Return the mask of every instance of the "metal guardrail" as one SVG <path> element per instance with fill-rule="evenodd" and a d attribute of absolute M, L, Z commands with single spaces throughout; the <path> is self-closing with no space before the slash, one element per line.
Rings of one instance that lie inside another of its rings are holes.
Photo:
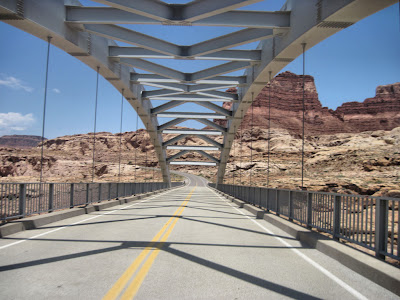
<path fill-rule="evenodd" d="M 10 219 L 20 218 L 30 215 L 47 212 L 51 212 L 55 210 L 70 208 L 77 206 L 123 197 L 150 192 L 162 189 L 168 188 L 168 183 L 160 182 L 147 182 L 142 183 L 0 183 L 0 220 L 3 221 Z M 170 187 L 174 187 L 184 184 L 181 182 L 172 182 Z"/>
<path fill-rule="evenodd" d="M 218 190 L 242 200 L 265 209 L 299 222 L 309 228 L 315 228 L 323 232 L 330 233 L 335 240 L 343 239 L 374 251 L 377 257 L 384 259 L 386 256 L 400 260 L 400 247 L 398 240 L 400 214 L 399 209 L 400 199 L 396 198 L 351 195 L 295 190 L 274 189 L 268 188 L 223 184 L 218 184 Z M 215 184 L 208 185 L 215 188 Z"/>

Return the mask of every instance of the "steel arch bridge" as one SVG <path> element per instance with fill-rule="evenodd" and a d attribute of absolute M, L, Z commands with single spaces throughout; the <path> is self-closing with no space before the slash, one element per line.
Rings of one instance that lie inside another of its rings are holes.
<path fill-rule="evenodd" d="M 99 7 L 85 7 L 77 0 L 0 0 L 0 20 L 44 40 L 51 36 L 52 44 L 80 60 L 94 70 L 99 69 L 100 74 L 120 91 L 124 90 L 124 96 L 139 115 L 154 144 L 164 181 L 170 182 L 169 164 L 180 164 L 175 159 L 190 151 L 196 151 L 207 158 L 210 162 L 186 162 L 186 164 L 194 164 L 218 166 L 217 183 L 222 183 L 233 140 L 244 114 L 250 106 L 254 98 L 271 78 L 303 52 L 303 44 L 308 49 L 341 30 L 376 12 L 397 2 L 392 0 L 288 0 L 279 11 L 248 11 L 239 9 L 264 0 L 197 0 L 184 4 L 170 4 L 156 0 L 91 0 L 103 5 Z M 150 24 L 188 26 L 224 26 L 239 29 L 231 33 L 191 45 L 178 45 L 126 28 L 126 24 Z M 219 65 L 192 73 L 184 73 L 150 61 L 152 59 L 178 59 L 184 64 L 186 60 L 221 60 Z M 168 110 L 188 102 L 195 103 L 212 111 L 212 113 L 172 112 Z M 183 130 L 170 128 L 187 120 L 195 120 L 213 129 L 211 130 Z M 210 146 L 178 146 L 172 144 L 190 135 L 195 135 L 207 142 Z M 231 48 L 258 41 L 258 46 L 252 50 L 237 50 Z M 232 102 L 232 107 L 229 111 L 214 102 Z M 215 123 L 211 119 L 227 119 L 226 128 Z M 238 95 L 221 91 L 231 87 L 238 87 Z M 178 154 L 168 157 L 166 153 L 167 149 L 181 150 Z M 209 137 L 216 135 L 224 136 L 222 144 Z M 174 138 L 164 141 L 163 133 L 176 134 Z M 233 71 L 244 70 L 243 76 L 229 76 Z M 164 100 L 164 104 L 153 107 L 151 100 Z M 173 118 L 168 122 L 160 124 L 157 118 Z M 220 151 L 219 159 L 215 158 L 209 151 Z M 131 47 L 118 46 L 117 41 L 128 43 Z M 146 91 L 144 86 L 151 86 L 159 89 Z M 141 74 L 137 69 L 146 71 Z"/>

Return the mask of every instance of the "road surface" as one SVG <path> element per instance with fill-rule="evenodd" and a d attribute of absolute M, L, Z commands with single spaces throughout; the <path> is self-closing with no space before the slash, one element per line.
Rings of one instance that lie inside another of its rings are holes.
<path fill-rule="evenodd" d="M 277 298 L 326 299 L 398 299 L 395 295 L 338 263 L 314 249 L 307 248 L 282 231 L 263 220 L 256 220 L 253 215 L 229 202 L 207 187 L 204 179 L 189 174 L 187 186 L 124 205 L 50 224 L 39 229 L 22 232 L 0 239 L 0 299 L 235 299 L 273 299 Z"/>

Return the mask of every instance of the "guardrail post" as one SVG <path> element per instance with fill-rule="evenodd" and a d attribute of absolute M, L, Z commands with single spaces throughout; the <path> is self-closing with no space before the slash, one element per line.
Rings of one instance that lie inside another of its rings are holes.
<path fill-rule="evenodd" d="M 385 254 L 384 254 L 387 250 L 387 244 L 388 212 L 388 201 L 383 199 L 376 199 L 375 222 L 375 256 L 381 259 L 385 259 Z"/>
<path fill-rule="evenodd" d="M 309 192 L 307 194 L 307 227 L 308 229 L 312 228 L 312 196 L 313 194 Z"/>
<path fill-rule="evenodd" d="M 278 189 L 276 189 L 276 215 L 280 216 L 278 215 L 280 215 L 279 208 L 279 194 L 280 194 Z"/>
<path fill-rule="evenodd" d="M 23 216 L 25 215 L 26 205 L 26 184 L 20 184 L 19 187 L 19 215 Z"/>
<path fill-rule="evenodd" d="M 90 186 L 88 182 L 86 185 L 86 204 L 90 203 L 89 202 L 89 192 Z"/>
<path fill-rule="evenodd" d="M 339 240 L 340 235 L 341 209 L 341 197 L 340 195 L 336 195 L 334 201 L 334 210 L 333 229 L 333 239 L 335 240 Z"/>
<path fill-rule="evenodd" d="M 289 191 L 289 196 L 288 209 L 288 213 L 289 221 L 293 221 L 293 198 L 292 191 Z"/>
<path fill-rule="evenodd" d="M 73 208 L 74 206 L 74 183 L 71 183 L 70 186 L 70 208 Z"/>
<path fill-rule="evenodd" d="M 103 184 L 99 183 L 98 190 L 98 202 L 101 202 L 101 195 L 102 185 Z"/>
<path fill-rule="evenodd" d="M 267 188 L 266 191 L 266 212 L 269 212 L 269 198 L 270 188 Z"/>
<path fill-rule="evenodd" d="M 48 212 L 52 212 L 53 211 L 53 207 L 54 203 L 53 204 L 54 198 L 54 183 L 50 183 L 49 186 L 49 197 L 48 208 Z"/>

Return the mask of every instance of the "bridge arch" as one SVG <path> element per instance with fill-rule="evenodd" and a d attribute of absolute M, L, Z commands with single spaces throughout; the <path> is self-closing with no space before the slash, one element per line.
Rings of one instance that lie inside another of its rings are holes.
<path fill-rule="evenodd" d="M 352 0 L 336 1 L 314 0 L 288 0 L 279 12 L 254 12 L 234 10 L 262 0 L 235 0 L 223 1 L 197 0 L 184 5 L 169 5 L 161 1 L 149 0 L 93 0 L 107 7 L 83 7 L 78 0 L 0 0 L 0 20 L 45 40 L 52 35 L 52 44 L 73 56 L 95 70 L 100 66 L 100 74 L 118 90 L 125 90 L 125 98 L 138 113 L 155 146 L 164 181 L 170 182 L 169 165 L 178 155 L 167 158 L 166 151 L 174 141 L 187 135 L 195 134 L 212 144 L 210 148 L 176 149 L 184 151 L 197 151 L 218 166 L 217 183 L 222 183 L 233 139 L 245 113 L 252 103 L 252 94 L 257 95 L 268 81 L 273 76 L 302 53 L 302 43 L 308 49 L 341 30 L 378 11 L 397 2 L 396 0 Z M 213 39 L 189 46 L 180 46 L 116 25 L 121 24 L 146 24 L 245 27 L 241 30 Z M 150 62 L 145 58 L 186 59 L 214 59 L 224 61 L 221 65 L 190 74 L 181 72 Z M 194 119 L 214 129 L 206 132 L 201 130 L 187 132 L 179 131 L 175 140 L 164 141 L 162 135 L 170 127 L 189 119 Z M 186 102 L 193 102 L 215 112 L 210 114 L 192 113 L 172 113 L 167 111 Z M 230 50 L 230 48 L 254 41 L 261 41 L 255 50 Z M 233 101 L 232 110 L 228 111 L 213 103 L 217 101 Z M 238 96 L 218 91 L 233 86 L 238 86 Z M 214 118 L 227 119 L 227 128 L 222 127 L 210 122 Z M 208 135 L 224 135 L 223 144 L 215 143 Z M 159 99 L 169 101 L 157 107 L 152 106 L 150 99 Z M 224 76 L 235 70 L 245 70 L 243 76 Z M 172 121 L 160 125 L 157 117 L 173 117 Z M 131 43 L 136 47 L 119 47 L 115 40 Z M 211 150 L 220 152 L 220 158 L 216 159 L 205 152 Z M 157 86 L 160 90 L 146 91 L 144 85 Z M 147 70 L 150 74 L 140 74 L 132 68 Z"/>

